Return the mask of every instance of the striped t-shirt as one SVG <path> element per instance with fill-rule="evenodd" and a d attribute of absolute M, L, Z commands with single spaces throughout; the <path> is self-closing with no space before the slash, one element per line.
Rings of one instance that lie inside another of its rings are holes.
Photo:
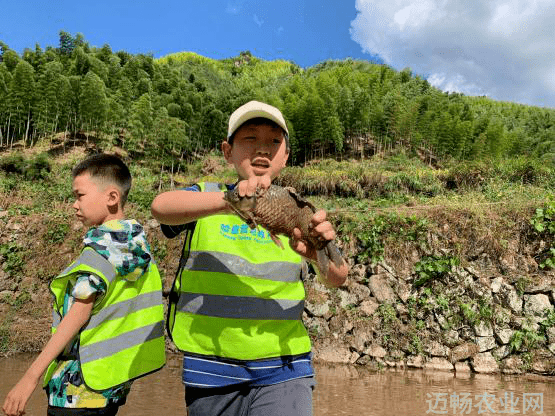
<path fill-rule="evenodd" d="M 182 381 L 186 386 L 199 387 L 221 387 L 243 383 L 253 386 L 271 385 L 294 379 L 313 376 L 314 372 L 312 364 L 312 354 L 308 353 L 294 356 L 280 357 L 264 360 L 251 361 L 225 360 L 213 357 L 198 356 L 184 353 Z M 161 230 L 167 238 L 174 238 L 190 226 L 190 224 L 173 226 L 161 225 Z M 200 192 L 198 185 L 194 185 L 183 190 Z M 235 185 L 226 185 L 228 190 L 232 190 Z M 306 273 L 307 268 L 305 264 L 302 273 Z"/>

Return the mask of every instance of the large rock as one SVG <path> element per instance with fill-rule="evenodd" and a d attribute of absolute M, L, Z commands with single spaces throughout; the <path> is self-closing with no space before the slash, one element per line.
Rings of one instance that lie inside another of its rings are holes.
<path fill-rule="evenodd" d="M 14 278 L 13 278 L 0 267 L 0 292 L 3 291 L 13 291 L 17 285 Z"/>
<path fill-rule="evenodd" d="M 407 361 L 407 367 L 414 368 L 423 368 L 424 362 L 424 360 L 422 356 L 420 355 L 416 355 L 418 356 L 411 356 Z"/>
<path fill-rule="evenodd" d="M 376 275 L 371 275 L 369 282 L 369 287 L 372 293 L 379 303 L 383 303 L 385 302 L 392 303 L 396 300 L 396 296 L 393 290 L 390 286 L 388 282 L 387 275 L 383 274 Z"/>
<path fill-rule="evenodd" d="M 516 314 L 520 314 L 522 311 L 522 306 L 523 302 L 521 297 L 517 293 L 516 289 L 511 286 L 504 283 L 497 294 L 495 294 L 495 298 L 497 298 L 503 306 L 507 307 Z"/>
<path fill-rule="evenodd" d="M 511 348 L 507 345 L 503 345 L 499 347 L 492 350 L 492 354 L 497 360 L 501 360 L 507 357 L 511 352 Z"/>
<path fill-rule="evenodd" d="M 425 363 L 423 368 L 426 370 L 447 371 L 453 371 L 454 367 L 447 359 L 439 357 L 434 357 L 429 360 L 429 361 Z"/>
<path fill-rule="evenodd" d="M 457 362 L 454 367 L 457 374 L 464 373 L 471 373 L 472 370 L 471 369 L 470 365 L 466 362 Z"/>
<path fill-rule="evenodd" d="M 344 309 L 348 307 L 357 305 L 357 298 L 353 292 L 341 290 L 339 291 L 340 303 L 340 307 Z"/>
<path fill-rule="evenodd" d="M 527 315 L 544 316 L 545 310 L 553 310 L 554 308 L 550 301 L 549 296 L 544 294 L 536 294 L 534 295 L 524 295 L 524 313 Z"/>
<path fill-rule="evenodd" d="M 521 358 L 517 356 L 511 356 L 502 361 L 502 372 L 505 374 L 520 374 L 524 371 L 522 369 L 524 364 Z"/>
<path fill-rule="evenodd" d="M 491 336 L 487 336 L 485 337 L 476 337 L 476 344 L 478 345 L 479 351 L 480 353 L 491 350 L 492 349 L 496 347 L 495 337 Z"/>
<path fill-rule="evenodd" d="M 424 349 L 424 351 L 427 352 L 430 356 L 437 357 L 448 357 L 449 352 L 449 348 L 446 347 L 440 343 L 436 341 L 431 341 Z"/>
<path fill-rule="evenodd" d="M 495 335 L 499 343 L 504 345 L 509 343 L 515 331 L 509 328 L 501 329 L 497 329 L 496 327 L 495 334 Z"/>
<path fill-rule="evenodd" d="M 364 315 L 371 316 L 375 313 L 379 306 L 379 305 L 376 301 L 372 299 L 369 299 L 362 302 L 359 307 L 360 310 Z"/>
<path fill-rule="evenodd" d="M 555 327 L 550 327 L 546 329 L 546 332 L 549 343 L 555 343 Z"/>
<path fill-rule="evenodd" d="M 490 352 L 484 352 L 476 355 L 471 359 L 470 364 L 473 370 L 477 373 L 499 373 L 499 367 L 497 362 Z"/>
<path fill-rule="evenodd" d="M 353 336 L 353 340 L 350 345 L 360 352 L 363 352 L 369 343 L 373 342 L 373 336 L 372 332 L 373 332 L 371 328 L 365 327 L 355 326 L 352 332 Z"/>
<path fill-rule="evenodd" d="M 504 282 L 504 279 L 501 277 L 497 277 L 491 281 L 491 289 L 492 293 L 499 293 Z"/>
<path fill-rule="evenodd" d="M 358 304 L 363 301 L 368 299 L 371 295 L 371 291 L 370 290 L 367 286 L 354 282 L 348 285 L 348 292 L 354 296 L 354 302 L 350 302 Z"/>
<path fill-rule="evenodd" d="M 374 345 L 369 346 L 364 352 L 365 354 L 374 358 L 383 358 L 387 355 L 387 351 L 382 347 L 374 344 Z"/>
<path fill-rule="evenodd" d="M 488 337 L 493 336 L 494 333 L 491 324 L 487 322 L 481 321 L 479 324 L 474 327 L 474 329 L 476 336 L 481 337 Z"/>
<path fill-rule="evenodd" d="M 351 352 L 348 347 L 344 345 L 337 345 L 329 345 L 315 351 L 314 357 L 316 361 L 321 361 L 329 363 L 335 363 L 350 364 L 353 357 Z"/>
<path fill-rule="evenodd" d="M 406 283 L 399 281 L 398 285 L 396 287 L 396 293 L 403 303 L 406 303 L 411 296 L 412 288 L 412 286 Z"/>
<path fill-rule="evenodd" d="M 547 277 L 541 277 L 533 284 L 526 287 L 525 292 L 527 294 L 534 294 L 550 292 L 553 288 L 553 282 L 555 279 L 555 273 L 552 271 L 546 271 Z"/>
<path fill-rule="evenodd" d="M 354 264 L 350 269 L 349 279 L 351 279 L 355 282 L 361 283 L 366 281 L 367 275 L 367 268 L 365 265 L 361 264 Z"/>
<path fill-rule="evenodd" d="M 465 343 L 455 347 L 450 351 L 449 356 L 449 361 L 452 363 L 470 358 L 477 354 L 479 351 L 479 346 L 473 343 Z"/>
<path fill-rule="evenodd" d="M 305 306 L 309 313 L 313 315 L 313 316 L 322 317 L 329 313 L 330 309 L 329 305 L 329 301 L 319 304 L 312 303 L 306 302 Z"/>

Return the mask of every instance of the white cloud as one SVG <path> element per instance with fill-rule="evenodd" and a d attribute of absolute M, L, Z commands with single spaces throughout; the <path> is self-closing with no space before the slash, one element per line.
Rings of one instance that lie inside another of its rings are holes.
<path fill-rule="evenodd" d="M 257 27 L 261 27 L 264 23 L 264 20 L 258 18 L 258 17 L 255 13 L 253 17 L 254 22 L 259 26 Z"/>
<path fill-rule="evenodd" d="M 430 74 L 429 79 L 432 84 L 444 90 L 462 92 L 469 95 L 487 95 L 493 98 L 555 108 L 555 78 L 553 70 L 555 66 L 555 31 L 553 27 L 555 19 L 555 3 L 551 0 L 411 0 L 355 0 L 358 15 L 351 23 L 350 33 L 353 40 L 360 44 L 364 52 L 381 56 L 385 62 L 398 69 L 409 67 L 417 74 Z"/>

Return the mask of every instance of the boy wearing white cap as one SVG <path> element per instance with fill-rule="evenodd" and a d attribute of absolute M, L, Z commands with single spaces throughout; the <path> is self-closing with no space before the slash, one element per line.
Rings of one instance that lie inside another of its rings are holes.
<path fill-rule="evenodd" d="M 221 146 L 225 159 L 234 166 L 238 176 L 237 184 L 200 183 L 185 189 L 162 193 L 152 202 L 152 213 L 160 222 L 165 235 L 171 238 L 186 230 L 185 242 L 178 272 L 170 294 L 168 318 L 168 331 L 177 347 L 184 352 L 183 381 L 186 387 L 185 397 L 189 416 L 225 416 L 238 415 L 263 416 L 292 415 L 307 416 L 312 414 L 312 389 L 314 385 L 310 340 L 302 321 L 305 294 L 302 279 L 307 270 L 306 261 L 314 261 L 317 253 L 304 243 L 299 229 L 291 238 L 282 237 L 284 249 L 275 245 L 266 230 L 252 229 L 223 201 L 224 192 L 238 186 L 240 195 L 252 196 L 258 187 L 268 188 L 286 164 L 290 151 L 287 124 L 278 108 L 256 101 L 251 101 L 237 109 L 230 117 L 227 137 Z M 319 274 L 324 284 L 333 288 L 343 284 L 349 271 L 345 262 L 339 269 L 331 263 L 327 275 Z M 323 210 L 313 216 L 313 232 L 324 239 L 333 240 L 335 233 Z"/>

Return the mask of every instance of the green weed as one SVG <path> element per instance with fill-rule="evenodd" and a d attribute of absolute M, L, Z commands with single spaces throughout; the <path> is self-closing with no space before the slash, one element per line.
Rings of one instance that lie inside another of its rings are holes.
<path fill-rule="evenodd" d="M 479 316 L 478 312 L 474 311 L 473 304 L 469 304 L 461 302 L 460 301 L 459 305 L 463 318 L 471 325 L 476 325 L 479 321 Z"/>
<path fill-rule="evenodd" d="M 529 351 L 535 348 L 537 344 L 545 341 L 545 337 L 535 331 L 528 329 L 524 328 L 514 332 L 510 340 L 508 345 L 512 352 Z"/>
<path fill-rule="evenodd" d="M 57 223 L 55 224 L 50 224 L 51 228 L 48 229 L 44 236 L 45 240 L 51 244 L 57 244 L 62 243 L 65 239 L 70 229 L 69 224 L 65 223 Z"/>
<path fill-rule="evenodd" d="M 51 168 L 47 154 L 43 153 L 39 154 L 33 158 L 29 159 L 24 158 L 23 155 L 16 153 L 0 159 L 0 169 L 8 174 L 17 174 L 22 176 L 27 180 L 31 180 L 44 179 L 50 174 Z"/>
<path fill-rule="evenodd" d="M 460 264 L 460 261 L 456 258 L 448 256 L 426 256 L 414 265 L 414 270 L 419 277 L 413 283 L 414 287 L 419 287 L 425 284 L 432 279 L 438 279 L 449 273 L 452 269 Z"/>
<path fill-rule="evenodd" d="M 22 270 L 24 263 L 22 255 L 21 248 L 15 243 L 6 243 L 0 245 L 0 257 L 2 257 L 3 268 L 5 272 L 12 276 L 16 274 Z"/>
<path fill-rule="evenodd" d="M 555 242 L 554 240 L 555 236 L 555 201 L 551 198 L 543 208 L 537 208 L 533 217 L 531 218 L 530 223 L 537 233 L 547 235 L 552 241 L 552 245 L 548 248 L 546 252 L 542 254 L 543 259 L 540 263 L 540 268 L 555 268 Z"/>
<path fill-rule="evenodd" d="M 377 310 L 377 314 L 381 317 L 383 325 L 386 327 L 397 320 L 397 313 L 393 305 L 389 303 L 383 303 L 381 304 L 380 304 Z"/>

